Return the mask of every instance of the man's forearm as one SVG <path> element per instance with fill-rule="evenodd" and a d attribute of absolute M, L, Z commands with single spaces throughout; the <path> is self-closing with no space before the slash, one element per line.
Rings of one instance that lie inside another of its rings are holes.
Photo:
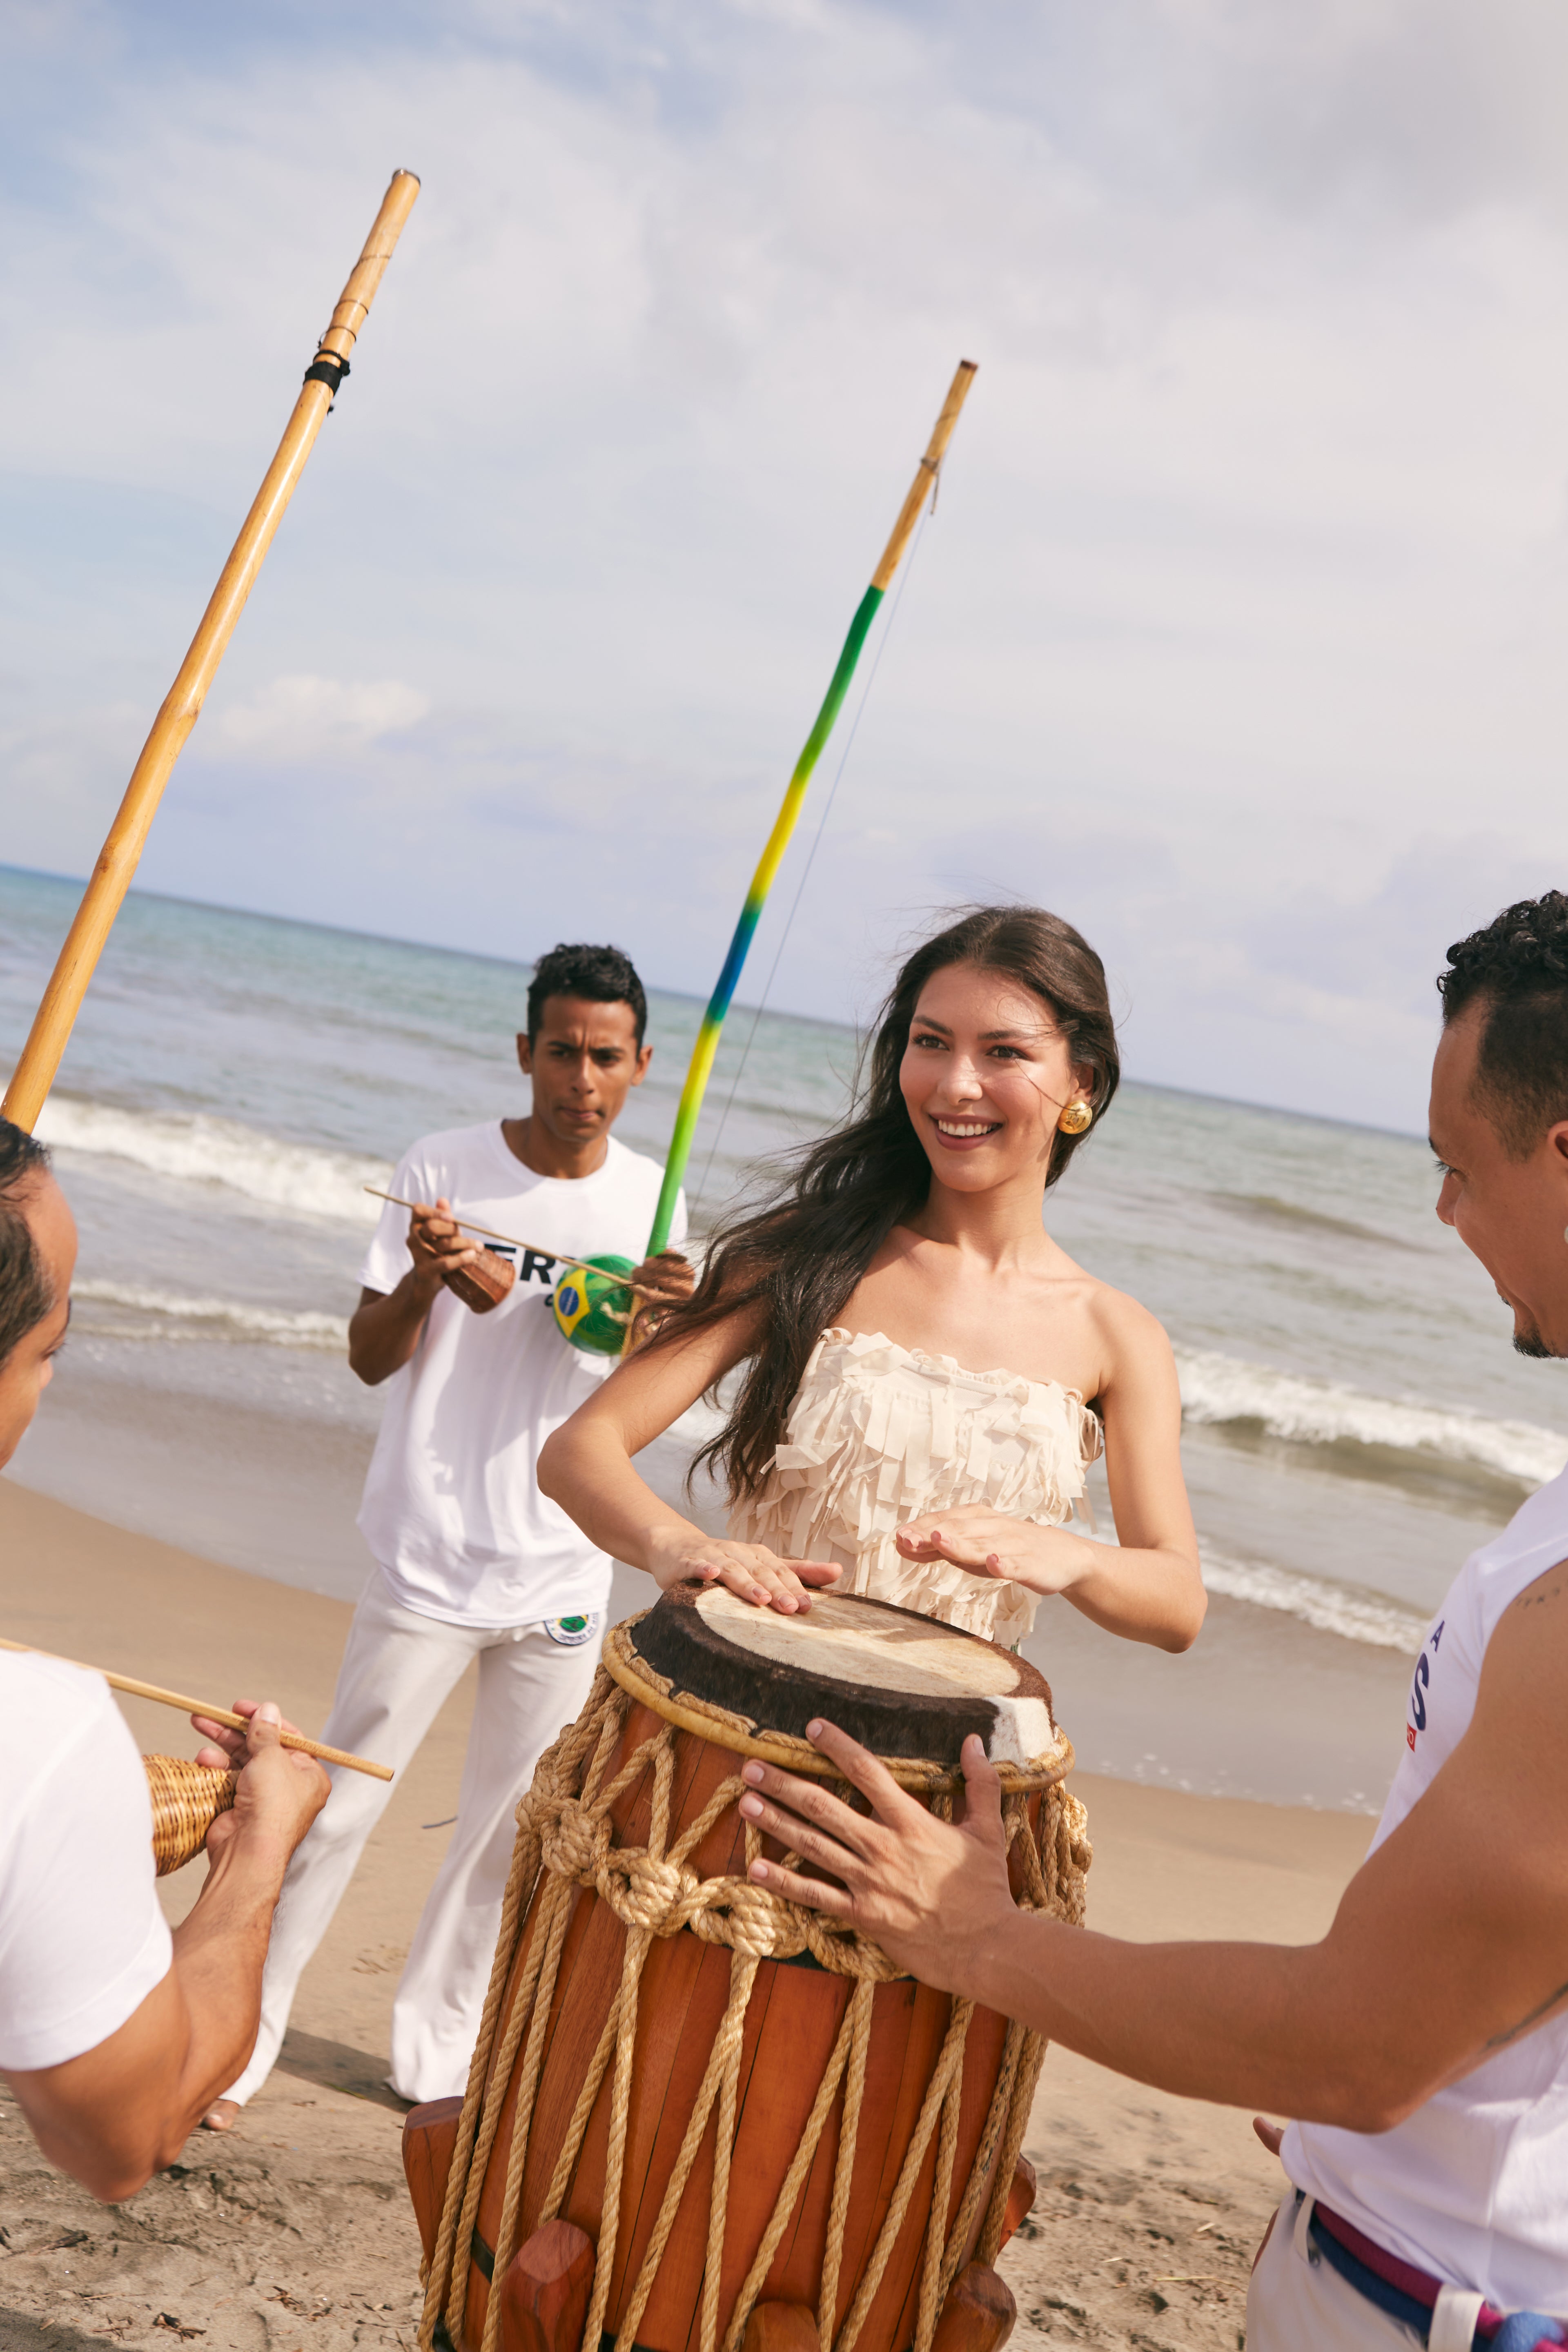
<path fill-rule="evenodd" d="M 174 2147 L 175 2152 L 211 2100 L 228 2089 L 250 2058 L 258 2024 L 261 1979 L 276 1907 L 290 1851 L 277 1836 L 248 1831 L 236 1837 L 221 1853 L 197 1901 L 174 1936 L 174 1968 L 192 2023 L 178 2077 L 172 2088 Z"/>
<path fill-rule="evenodd" d="M 958 1952 L 942 1977 L 955 1989 L 1114 2071 L 1174 2094 L 1370 2132 L 1386 2129 L 1435 2088 L 1374 2024 L 1339 2000 L 1323 1945 L 1297 1948 L 1240 1943 L 1133 1944 L 1020 1913 L 1000 1924 L 973 1952 Z"/>
<path fill-rule="evenodd" d="M 174 1965 L 129 2020 L 102 2044 L 55 2067 L 10 2078 L 27 2121 L 46 2156 L 106 2202 L 134 2195 L 154 2171 L 173 2162 L 208 2104 L 233 2084 L 249 2057 L 258 2025 L 261 1976 L 271 1919 L 288 1857 L 288 1845 L 273 1836 L 234 1836 L 218 1857 L 194 1910 L 174 1934 Z"/>
<path fill-rule="evenodd" d="M 437 1288 L 410 1271 L 392 1293 L 363 1301 L 351 1318 L 349 1328 L 349 1359 L 352 1370 L 367 1385 L 379 1385 L 409 1360 L 416 1350 Z"/>

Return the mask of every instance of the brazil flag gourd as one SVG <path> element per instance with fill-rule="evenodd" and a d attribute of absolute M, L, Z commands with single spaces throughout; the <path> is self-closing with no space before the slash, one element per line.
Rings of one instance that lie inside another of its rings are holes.
<path fill-rule="evenodd" d="M 634 1271 L 632 1260 L 609 1253 L 573 1265 L 556 1284 L 551 1301 L 556 1327 L 572 1345 L 586 1352 L 619 1356 L 625 1343 L 633 1295 L 626 1278 Z"/>

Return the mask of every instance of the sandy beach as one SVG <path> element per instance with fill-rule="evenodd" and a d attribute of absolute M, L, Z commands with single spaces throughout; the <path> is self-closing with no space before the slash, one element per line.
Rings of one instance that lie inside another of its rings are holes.
<path fill-rule="evenodd" d="M 398 1789 L 321 1952 L 305 1977 L 279 2067 L 232 2137 L 195 2136 L 176 2167 L 121 2209 L 104 2209 L 45 2167 L 7 2095 L 0 2103 L 0 2352 L 194 2344 L 203 2352 L 322 2352 L 413 2346 L 419 2302 L 417 2242 L 401 2175 L 400 2103 L 383 2085 L 392 1990 L 414 1925 L 454 1807 L 469 1705 L 460 1686 Z M 1150 2093 L 1058 2050 L 1048 2055 L 1027 2144 L 1041 2181 L 1036 2211 L 1003 2259 L 1021 2315 L 1015 2343 L 1235 2347 L 1242 2342 L 1247 2266 L 1282 2179 L 1240 2114 Z M 349 1611 L 345 1604 L 202 1560 L 8 1483 L 0 1486 L 0 1619 L 8 1635 L 220 1701 L 272 1694 L 309 1729 L 323 1721 Z M 1105 1931 L 1142 1938 L 1211 1934 L 1307 1941 L 1321 1932 L 1371 1832 L 1365 1818 L 1203 1798 L 1079 1775 L 1095 1843 L 1089 1917 Z M 193 1738 L 173 1712 L 129 1699 L 124 1708 L 142 1750 L 190 1753 Z M 182 1916 L 199 1886 L 199 1863 L 164 1885 L 170 1916 Z M 1063 1680 L 1057 1705 L 1070 1732 L 1072 1691 Z"/>

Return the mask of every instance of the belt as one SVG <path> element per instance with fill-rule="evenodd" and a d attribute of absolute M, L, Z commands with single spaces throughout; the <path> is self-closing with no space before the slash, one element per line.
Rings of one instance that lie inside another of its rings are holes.
<path fill-rule="evenodd" d="M 1444 2282 L 1382 2249 L 1341 2216 L 1315 2201 L 1307 2228 L 1313 2243 L 1333 2269 L 1371 2303 L 1414 2330 L 1425 2344 Z M 1489 2347 L 1489 2352 L 1547 2352 L 1568 2340 L 1563 2325 L 1547 2315 L 1522 2312 L 1507 2315 L 1483 2301 L 1474 2325 L 1473 2346 Z"/>

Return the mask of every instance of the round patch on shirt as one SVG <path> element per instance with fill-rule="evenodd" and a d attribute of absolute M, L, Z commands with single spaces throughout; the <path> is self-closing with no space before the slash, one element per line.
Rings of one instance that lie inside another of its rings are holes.
<path fill-rule="evenodd" d="M 598 1637 L 603 1624 L 602 1612 L 588 1614 L 574 1614 L 544 1621 L 544 1629 L 550 1639 L 560 1646 L 574 1648 L 587 1644 Z"/>

